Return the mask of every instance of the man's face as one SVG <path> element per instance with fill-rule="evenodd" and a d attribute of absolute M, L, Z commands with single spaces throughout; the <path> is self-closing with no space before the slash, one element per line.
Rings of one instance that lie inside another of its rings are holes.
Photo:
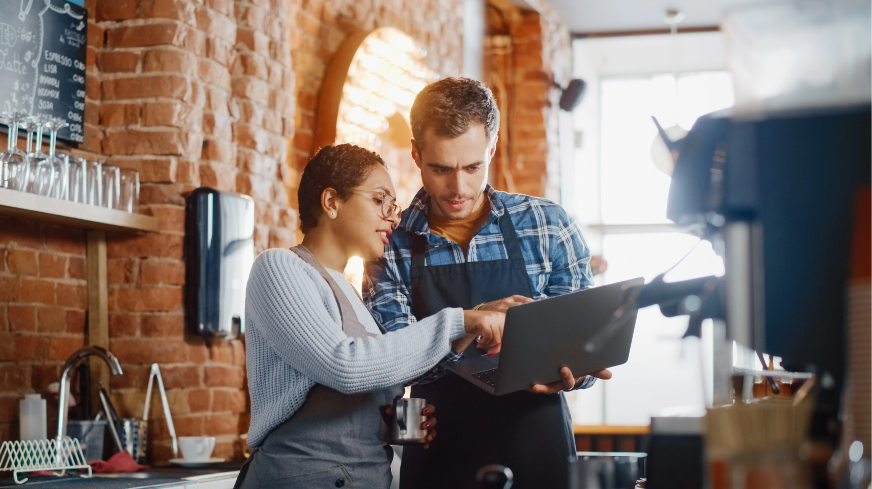
<path fill-rule="evenodd" d="M 423 185 L 425 190 L 431 198 L 431 211 L 450 219 L 463 219 L 468 217 L 482 202 L 487 181 L 488 165 L 495 151 L 496 144 L 489 145 L 484 125 L 478 124 L 471 124 L 466 132 L 454 138 L 435 135 L 429 127 L 425 134 L 425 147 L 421 152 L 412 139 L 412 156 L 421 171 Z"/>

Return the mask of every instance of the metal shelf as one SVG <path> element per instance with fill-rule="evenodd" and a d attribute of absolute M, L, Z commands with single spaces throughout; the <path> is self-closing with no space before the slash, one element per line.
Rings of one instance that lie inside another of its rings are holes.
<path fill-rule="evenodd" d="M 138 214 L 131 214 L 123 211 L 60 200 L 23 192 L 0 188 L 0 214 L 30 219 L 91 230 L 118 231 L 140 231 L 155 232 L 159 230 L 159 222 L 157 218 Z"/>

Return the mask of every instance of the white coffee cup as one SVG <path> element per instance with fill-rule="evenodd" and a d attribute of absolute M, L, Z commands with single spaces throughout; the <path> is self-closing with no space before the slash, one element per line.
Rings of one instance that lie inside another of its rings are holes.
<path fill-rule="evenodd" d="M 214 449 L 216 440 L 215 437 L 205 436 L 184 436 L 178 438 L 179 446 L 183 456 L 184 460 L 192 462 L 201 462 L 209 460 Z"/>

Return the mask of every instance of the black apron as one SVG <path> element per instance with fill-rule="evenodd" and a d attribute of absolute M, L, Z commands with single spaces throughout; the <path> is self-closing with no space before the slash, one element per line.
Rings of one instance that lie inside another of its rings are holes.
<path fill-rule="evenodd" d="M 390 467 L 393 451 L 390 445 L 390 428 L 382 414 L 382 409 L 403 395 L 403 386 L 395 386 L 357 394 L 344 394 L 317 383 L 310 389 L 302 406 L 288 419 L 271 431 L 242 467 L 234 489 L 278 488 L 287 489 L 347 488 L 388 489 L 392 478 Z M 376 335 L 368 332 L 358 318 L 351 303 L 339 286 L 311 253 L 303 245 L 290 249 L 318 271 L 331 288 L 339 306 L 343 331 L 348 337 L 359 338 Z"/>
<path fill-rule="evenodd" d="M 575 459 L 575 443 L 569 411 L 562 393 L 555 395 L 534 394 L 523 391 L 495 397 L 450 372 L 437 381 L 412 387 L 411 396 L 423 398 L 436 407 L 440 427 L 438 435 L 427 450 L 420 447 L 405 447 L 401 467 L 401 489 L 476 489 L 475 477 L 479 468 L 488 464 L 501 464 L 510 468 L 516 477 L 512 489 L 561 489 L 567 487 L 569 463 Z M 515 230 L 507 210 L 499 220 L 508 259 L 433 266 L 424 266 L 426 236 L 412 233 L 411 286 L 413 313 L 419 321 L 449 306 L 470 309 L 479 304 L 515 295 L 533 296 L 528 275 Z M 472 345 L 465 355 L 479 354 Z"/>

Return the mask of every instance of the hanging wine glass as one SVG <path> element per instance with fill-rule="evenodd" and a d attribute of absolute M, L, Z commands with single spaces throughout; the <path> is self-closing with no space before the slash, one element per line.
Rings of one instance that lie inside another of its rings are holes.
<path fill-rule="evenodd" d="M 7 152 L 10 148 L 12 131 L 12 121 L 11 114 L 4 112 L 0 117 L 0 123 L 7 125 Z M 0 186 L 5 188 L 8 187 L 7 166 L 1 159 L 0 161 Z"/>
<path fill-rule="evenodd" d="M 25 153 L 29 154 L 33 152 L 32 145 L 33 147 L 34 133 L 39 129 L 40 125 L 38 116 L 26 116 L 20 127 L 24 128 L 27 132 L 26 144 Z"/>
<path fill-rule="evenodd" d="M 85 158 L 79 156 L 62 153 L 56 151 L 56 132 L 60 129 L 55 129 L 55 133 L 50 137 L 50 147 L 55 149 L 55 156 L 67 162 L 68 183 L 67 200 L 74 202 L 85 203 L 89 203 L 89 199 L 88 164 Z M 67 123 L 60 121 L 64 125 L 59 128 L 66 127 Z"/>
<path fill-rule="evenodd" d="M 67 156 L 61 153 L 56 153 L 56 139 L 58 130 L 67 126 L 67 122 L 61 118 L 49 117 L 45 123 L 45 128 L 49 130 L 50 134 L 50 140 L 49 151 L 46 157 L 51 165 L 53 177 L 52 184 L 50 189 L 49 196 L 57 199 L 68 200 L 69 194 L 69 162 Z"/>
<path fill-rule="evenodd" d="M 23 191 L 27 183 L 27 174 L 29 167 L 27 160 L 26 154 L 17 148 L 18 134 L 18 127 L 26 115 L 25 112 L 17 111 L 12 112 L 7 112 L 3 114 L 4 122 L 8 127 L 7 140 L 7 150 L 0 154 L 0 186 L 14 190 Z"/>
<path fill-rule="evenodd" d="M 33 146 L 29 145 L 28 160 L 29 164 L 28 187 L 28 191 L 37 195 L 48 196 L 53 186 L 55 175 L 47 154 L 41 152 L 43 131 L 44 125 L 47 120 L 47 116 L 32 116 L 27 119 L 29 133 L 32 125 L 35 125 L 35 137 L 33 141 Z M 29 134 L 28 139 L 30 140 L 33 135 Z"/>

